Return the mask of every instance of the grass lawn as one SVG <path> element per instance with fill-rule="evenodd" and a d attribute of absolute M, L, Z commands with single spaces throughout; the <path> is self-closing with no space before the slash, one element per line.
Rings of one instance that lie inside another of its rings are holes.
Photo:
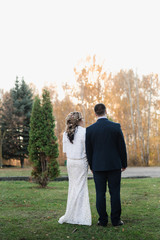
<path fill-rule="evenodd" d="M 26 177 L 31 176 L 32 167 L 27 167 L 23 168 L 17 167 L 12 167 L 8 168 L 4 168 L 0 169 L 0 177 L 9 177 L 24 176 Z M 65 176 L 67 175 L 67 171 L 66 166 L 60 166 L 60 176 Z"/>
<path fill-rule="evenodd" d="M 63 240 L 67 239 L 78 240 L 154 240 L 160 240 L 160 178 L 150 178 L 146 179 L 122 179 L 121 197 L 122 205 L 122 220 L 124 220 L 125 225 L 121 227 L 112 227 L 110 220 L 106 228 L 96 226 L 98 216 L 95 207 L 95 190 L 93 180 L 88 180 L 93 224 L 92 227 L 66 224 L 59 225 L 57 221 L 65 212 L 67 196 L 68 182 L 51 182 L 46 189 L 39 188 L 35 183 L 27 182 L 0 182 L 0 216 L 0 240 Z M 108 214 L 110 211 L 109 196 L 107 192 L 107 204 Z"/>

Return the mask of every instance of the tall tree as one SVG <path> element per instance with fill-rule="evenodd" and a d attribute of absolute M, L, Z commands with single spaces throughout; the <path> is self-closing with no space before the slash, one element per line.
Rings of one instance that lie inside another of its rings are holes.
<path fill-rule="evenodd" d="M 97 60 L 95 55 L 92 57 L 88 56 L 85 60 L 84 64 L 82 61 L 81 67 L 77 66 L 74 70 L 76 80 L 77 84 L 77 88 L 72 92 L 74 92 L 74 96 L 77 98 L 78 102 L 77 107 L 78 105 L 79 109 L 82 113 L 85 121 L 85 125 L 87 126 L 93 123 L 95 119 L 95 117 L 93 109 L 95 104 L 104 100 L 104 94 L 105 96 L 104 87 L 104 83 L 107 78 L 106 72 L 105 72 L 102 64 L 99 64 Z"/>
<path fill-rule="evenodd" d="M 150 151 L 149 147 L 150 149 L 150 134 L 151 118 L 151 106 L 152 94 L 152 90 L 153 78 L 151 74 L 150 79 L 150 87 L 149 92 L 148 107 L 148 124 L 147 139 L 147 152 L 146 150 L 147 154 L 146 161 L 146 165 L 150 164 L 149 163 L 149 159 Z"/>
<path fill-rule="evenodd" d="M 127 86 L 127 94 L 129 99 L 130 107 L 131 122 L 132 124 L 132 130 L 134 141 L 133 140 L 134 147 L 135 161 L 137 161 L 137 148 L 136 133 L 134 120 L 133 105 L 133 101 L 131 91 L 132 81 L 134 85 L 133 79 L 134 79 L 133 75 L 133 71 L 129 71 L 128 74 L 124 72 L 123 73 L 124 78 Z"/>
<path fill-rule="evenodd" d="M 35 99 L 32 112 L 31 119 L 31 126 L 29 142 L 29 155 L 30 159 L 33 164 L 33 169 L 32 174 L 40 185 L 43 187 L 46 187 L 50 179 L 53 179 L 59 175 L 59 166 L 57 161 L 58 153 L 58 148 L 57 139 L 54 132 L 55 124 L 55 120 L 53 114 L 53 110 L 51 102 L 49 92 L 43 89 L 42 102 L 38 96 Z"/>
<path fill-rule="evenodd" d="M 32 92 L 31 90 L 25 82 L 23 78 L 20 84 L 17 76 L 16 80 L 14 88 L 10 90 L 9 98 L 4 101 L 3 107 L 4 107 L 2 111 L 3 113 L 2 126 L 3 124 L 3 130 L 5 133 L 3 144 L 3 155 L 5 159 L 13 159 L 20 160 L 22 168 L 24 165 L 24 159 L 28 157 L 28 149 L 30 122 L 30 118 L 32 107 Z"/>
<path fill-rule="evenodd" d="M 140 80 L 139 79 L 137 75 L 137 72 L 134 79 L 135 81 L 136 91 L 136 95 L 137 111 L 137 119 L 138 133 L 140 149 L 141 157 L 142 164 L 146 163 L 144 161 L 145 146 L 144 141 L 144 137 L 142 125 L 142 121 L 140 111 L 140 99 L 139 94 L 140 96 L 139 91 L 139 84 L 138 84 Z"/>
<path fill-rule="evenodd" d="M 143 127 L 145 130 L 145 134 L 144 132 L 145 138 L 145 163 L 148 167 L 150 160 L 150 153 L 152 152 L 151 149 L 150 141 L 154 131 L 154 136 L 157 135 L 157 130 L 154 130 L 157 128 L 154 128 L 154 117 L 159 111 L 156 106 L 159 98 L 159 86 L 160 88 L 158 76 L 159 75 L 151 73 L 153 74 L 151 74 L 144 76 L 143 75 L 141 87 L 143 90 L 143 104 L 142 113 L 143 123 Z"/>
<path fill-rule="evenodd" d="M 3 140 L 4 134 L 2 132 L 2 127 L 1 123 L 2 115 L 2 97 L 3 93 L 0 89 L 0 96 L 1 94 L 0 101 L 0 168 L 4 167 L 3 166 L 3 162 L 2 149 Z"/>
<path fill-rule="evenodd" d="M 3 137 L 2 134 L 2 130 L 0 128 L 0 168 L 4 167 L 3 166 L 3 162 L 2 151 Z"/>
<path fill-rule="evenodd" d="M 128 159 L 134 163 L 132 164 L 136 163 L 137 156 L 136 149 L 136 142 L 135 121 L 135 108 L 133 98 L 134 100 L 134 92 L 133 71 L 129 71 L 127 72 L 122 70 L 115 75 L 110 75 L 107 80 L 107 84 L 105 100 L 109 109 L 110 115 L 114 121 L 120 122 L 126 138 L 128 157 Z"/>
<path fill-rule="evenodd" d="M 3 96 L 2 103 L 1 116 L 0 120 L 1 128 L 1 133 L 2 141 L 1 139 L 2 145 L 2 157 L 7 160 L 9 159 L 13 159 L 16 150 L 15 146 L 16 140 L 15 132 L 16 128 L 16 122 L 14 118 L 13 109 L 13 103 L 12 99 L 11 94 L 10 92 L 6 92 Z"/>

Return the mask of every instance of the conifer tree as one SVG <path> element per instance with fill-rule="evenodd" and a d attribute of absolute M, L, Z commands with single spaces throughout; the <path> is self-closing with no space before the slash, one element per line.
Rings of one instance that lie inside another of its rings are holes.
<path fill-rule="evenodd" d="M 31 90 L 25 82 L 23 78 L 20 84 L 17 76 L 14 88 L 10 90 L 10 93 L 8 93 L 8 98 L 6 93 L 6 95 L 3 103 L 2 110 L 2 116 L 1 120 L 2 132 L 4 132 L 5 133 L 3 141 L 3 157 L 6 159 L 13 159 L 20 160 L 22 168 L 24 165 L 24 159 L 28 157 L 29 130 L 30 128 L 29 123 L 30 125 L 30 118 L 32 107 L 32 92 Z"/>
<path fill-rule="evenodd" d="M 42 102 L 38 96 L 35 99 L 33 107 L 31 116 L 29 145 L 29 155 L 30 159 L 33 164 L 33 168 L 32 175 L 36 180 L 42 187 L 46 187 L 49 181 L 53 179 L 59 175 L 59 166 L 57 161 L 58 153 L 58 148 L 57 139 L 54 133 L 55 123 L 55 119 L 54 121 L 52 106 L 49 93 L 47 90 L 43 90 Z"/>
<path fill-rule="evenodd" d="M 16 123 L 14 122 L 13 111 L 13 103 L 10 92 L 9 94 L 7 91 L 3 96 L 3 97 L 0 122 L 1 128 L 1 135 L 3 136 L 2 143 L 2 152 L 3 158 L 7 160 L 9 159 L 13 159 L 15 157 L 13 157 L 15 153 L 15 145 L 16 139 L 15 135 Z"/>

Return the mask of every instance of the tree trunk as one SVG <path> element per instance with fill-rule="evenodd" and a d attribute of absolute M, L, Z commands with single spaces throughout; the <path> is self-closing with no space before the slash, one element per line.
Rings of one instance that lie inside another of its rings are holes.
<path fill-rule="evenodd" d="M 128 76 L 126 76 L 128 77 L 124 76 L 126 80 L 128 87 L 128 93 L 129 97 L 130 107 L 131 118 L 132 128 L 134 139 L 134 150 L 135 160 L 137 160 L 137 151 L 136 140 L 136 136 L 134 123 L 133 114 L 133 108 L 132 101 L 131 92 L 130 81 Z"/>
<path fill-rule="evenodd" d="M 159 165 L 160 161 L 160 155 L 159 150 L 160 146 L 158 142 L 157 144 L 157 160 Z"/>
<path fill-rule="evenodd" d="M 137 117 L 138 129 L 138 133 L 140 144 L 141 160 L 144 165 L 144 154 L 145 150 L 144 143 L 144 139 L 142 125 L 140 112 L 139 101 L 139 94 L 138 87 L 137 76 L 136 74 L 135 79 L 136 91 L 137 107 Z"/>
<path fill-rule="evenodd" d="M 101 88 L 99 76 L 98 75 L 97 82 L 97 98 L 99 104 L 100 102 L 100 96 Z"/>
<path fill-rule="evenodd" d="M 82 107 L 82 111 L 84 122 L 84 127 L 85 125 L 85 116 L 86 118 L 85 113 L 84 99 L 84 83 L 82 79 L 81 88 L 81 101 Z"/>
<path fill-rule="evenodd" d="M 41 163 L 42 173 L 40 178 L 39 179 L 39 184 L 44 188 L 47 186 L 48 182 L 48 171 L 47 173 L 48 164 L 46 158 L 46 156 L 43 152 L 41 155 Z"/>
<path fill-rule="evenodd" d="M 128 162 L 130 160 L 129 151 L 129 136 L 130 135 L 126 134 L 126 138 L 127 150 L 127 156 Z"/>
<path fill-rule="evenodd" d="M 150 143 L 149 139 L 150 135 L 151 118 L 150 117 L 151 107 L 151 103 L 152 89 L 152 85 L 153 79 L 151 75 L 150 90 L 149 95 L 149 99 L 148 114 L 148 126 L 147 133 L 148 131 L 147 136 L 147 152 L 145 161 L 147 166 L 149 165 L 149 151 Z"/>
<path fill-rule="evenodd" d="M 43 154 L 41 154 L 41 166 L 42 172 L 43 174 L 46 170 L 46 165 L 45 161 L 46 161 L 45 159 L 45 155 Z"/>
<path fill-rule="evenodd" d="M 157 130 L 156 134 L 157 138 L 157 160 L 159 165 L 160 161 L 160 155 L 159 151 L 160 147 L 158 136 L 159 136 L 159 132 L 158 119 L 158 115 L 157 118 Z"/>
<path fill-rule="evenodd" d="M 20 158 L 21 168 L 24 168 L 24 157 L 22 157 Z"/>

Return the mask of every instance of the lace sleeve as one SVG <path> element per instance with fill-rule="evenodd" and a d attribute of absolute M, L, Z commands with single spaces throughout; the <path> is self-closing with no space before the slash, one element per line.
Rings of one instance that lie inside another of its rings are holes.
<path fill-rule="evenodd" d="M 66 147 L 67 141 L 65 131 L 63 134 L 63 152 L 66 153 Z"/>
<path fill-rule="evenodd" d="M 83 141 L 83 145 L 85 156 L 86 154 L 86 143 L 85 145 L 86 139 L 86 129 L 84 129 Z"/>

